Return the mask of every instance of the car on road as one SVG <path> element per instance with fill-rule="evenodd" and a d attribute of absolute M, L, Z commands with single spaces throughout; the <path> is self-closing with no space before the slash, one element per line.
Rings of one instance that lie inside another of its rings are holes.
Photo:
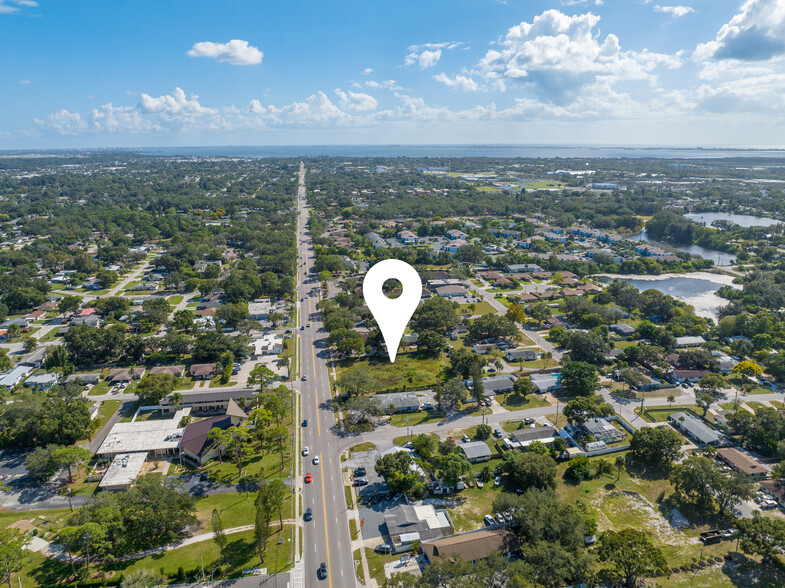
<path fill-rule="evenodd" d="M 302 423 L 303 428 L 308 426 L 308 420 L 306 419 L 304 419 Z"/>
<path fill-rule="evenodd" d="M 304 456 L 308 456 L 310 452 L 310 448 L 307 446 L 305 446 L 302 451 L 302 455 Z"/>
<path fill-rule="evenodd" d="M 312 481 L 312 475 L 309 473 L 307 473 L 305 477 L 305 483 L 311 483 Z"/>
<path fill-rule="evenodd" d="M 354 476 L 357 477 L 362 477 L 366 475 L 366 469 L 363 467 L 359 467 L 354 470 Z"/>
<path fill-rule="evenodd" d="M 318 575 L 319 579 L 323 579 L 327 578 L 328 573 L 327 570 L 327 566 L 326 562 L 322 562 L 320 567 L 318 571 Z"/>
<path fill-rule="evenodd" d="M 311 327 L 311 323 L 310 322 L 305 325 L 309 328 Z"/>
<path fill-rule="evenodd" d="M 495 524 L 495 520 L 494 519 L 490 514 L 486 514 L 484 517 L 484 522 L 486 526 L 490 526 Z"/>
<path fill-rule="evenodd" d="M 304 301 L 304 297 L 301 297 L 300 301 L 303 302 Z"/>
<path fill-rule="evenodd" d="M 304 520 L 306 521 L 311 521 L 313 517 L 312 510 L 309 506 L 305 511 L 304 516 Z"/>
<path fill-rule="evenodd" d="M 303 381 L 307 381 L 307 375 L 303 375 L 301 379 Z"/>
<path fill-rule="evenodd" d="M 368 480 L 365 478 L 358 478 L 354 480 L 354 485 L 357 486 L 364 486 L 368 484 Z"/>
<path fill-rule="evenodd" d="M 500 486 L 502 481 L 500 476 L 496 476 L 494 480 L 494 486 L 498 487 L 499 486 Z"/>
<path fill-rule="evenodd" d="M 313 465 L 319 465 L 320 461 L 320 457 L 317 455 L 312 459 Z"/>

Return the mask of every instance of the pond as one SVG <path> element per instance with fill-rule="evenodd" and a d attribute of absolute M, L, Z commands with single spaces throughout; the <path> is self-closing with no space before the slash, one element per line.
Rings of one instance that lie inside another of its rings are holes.
<path fill-rule="evenodd" d="M 720 275 L 701 272 L 694 272 L 685 274 L 665 274 L 658 276 L 632 275 L 612 275 L 606 274 L 601 276 L 606 282 L 615 279 L 629 283 L 641 291 L 652 289 L 656 290 L 693 306 L 696 315 L 717 320 L 719 308 L 726 305 L 728 301 L 717 295 L 716 291 L 723 285 L 739 286 L 732 283 L 733 277 L 726 275 Z"/>
<path fill-rule="evenodd" d="M 708 227 L 712 227 L 712 222 L 716 220 L 723 220 L 730 221 L 742 227 L 757 227 L 755 226 L 766 227 L 781 224 L 782 221 L 770 218 L 721 212 L 706 212 L 704 213 L 690 213 L 683 215 L 695 222 L 704 224 Z"/>
<path fill-rule="evenodd" d="M 628 239 L 635 241 L 641 241 L 648 242 L 666 249 L 675 249 L 679 251 L 686 252 L 692 255 L 696 255 L 704 259 L 711 260 L 717 265 L 723 266 L 735 264 L 736 259 L 734 254 L 711 249 L 696 245 L 677 245 L 659 242 L 649 238 L 645 228 L 641 233 L 629 236 Z"/>

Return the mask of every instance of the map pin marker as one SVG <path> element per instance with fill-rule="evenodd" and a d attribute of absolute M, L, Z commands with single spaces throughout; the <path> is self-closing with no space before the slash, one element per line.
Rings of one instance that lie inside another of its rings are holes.
<path fill-rule="evenodd" d="M 363 282 L 363 295 L 367 305 L 377 322 L 383 336 L 388 352 L 391 363 L 395 361 L 399 343 L 408 322 L 419 304 L 422 293 L 422 283 L 419 275 L 413 267 L 404 261 L 393 259 L 388 259 L 375 264 L 367 273 Z M 402 286 L 402 292 L 398 298 L 392 299 L 387 297 L 383 291 L 383 283 L 389 279 L 396 279 L 400 281 Z"/>

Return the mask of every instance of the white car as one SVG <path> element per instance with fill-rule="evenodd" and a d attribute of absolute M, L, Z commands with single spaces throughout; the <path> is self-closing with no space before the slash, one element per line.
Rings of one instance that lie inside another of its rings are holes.
<path fill-rule="evenodd" d="M 314 457 L 312 461 L 313 461 L 313 465 L 318 465 L 320 462 L 320 458 L 318 455 Z"/>
<path fill-rule="evenodd" d="M 304 446 L 304 447 L 302 450 L 302 455 L 304 456 L 308 456 L 310 452 L 310 450 L 308 446 Z"/>

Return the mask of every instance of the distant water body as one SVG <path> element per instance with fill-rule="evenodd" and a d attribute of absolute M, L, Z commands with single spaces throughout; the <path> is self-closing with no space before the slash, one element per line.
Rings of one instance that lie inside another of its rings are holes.
<path fill-rule="evenodd" d="M 620 146 L 551 145 L 359 145 L 257 146 L 187 147 L 144 148 L 136 150 L 148 155 L 263 158 L 270 157 L 315 157 L 320 156 L 343 157 L 409 157 L 460 158 L 464 157 L 519 158 L 647 158 L 670 159 L 708 159 L 741 157 L 746 158 L 785 158 L 785 149 L 753 149 L 646 147 Z"/>

